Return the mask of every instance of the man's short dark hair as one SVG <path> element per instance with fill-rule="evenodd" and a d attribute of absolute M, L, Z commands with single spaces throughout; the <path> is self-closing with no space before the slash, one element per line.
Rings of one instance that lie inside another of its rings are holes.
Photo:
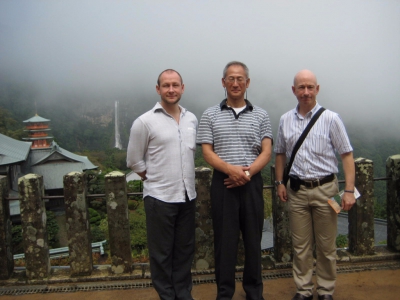
<path fill-rule="evenodd" d="M 163 71 L 162 71 L 158 77 L 157 82 L 158 87 L 160 84 L 160 78 L 163 73 L 168 72 L 174 72 L 178 74 L 181 80 L 181 84 L 183 84 L 183 80 L 181 75 L 180 74 L 180 73 L 173 69 L 167 69 Z"/>
<path fill-rule="evenodd" d="M 228 63 L 225 67 L 223 71 L 223 78 L 227 77 L 226 76 L 227 71 L 230 66 L 237 65 L 241 66 L 244 70 L 246 74 L 246 77 L 249 78 L 249 70 L 247 66 L 243 63 L 238 61 L 232 61 Z"/>

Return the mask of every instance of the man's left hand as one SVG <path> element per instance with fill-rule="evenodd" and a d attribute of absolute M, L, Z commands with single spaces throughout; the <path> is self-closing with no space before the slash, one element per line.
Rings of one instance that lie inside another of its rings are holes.
<path fill-rule="evenodd" d="M 250 181 L 250 173 L 246 174 L 246 170 L 248 173 L 250 169 L 250 167 L 246 167 L 234 166 L 237 171 L 239 171 L 234 175 L 236 176 L 231 175 L 227 178 L 224 181 L 224 185 L 228 188 L 232 188 L 244 185 L 248 182 Z"/>
<path fill-rule="evenodd" d="M 350 210 L 352 208 L 356 201 L 355 198 L 354 193 L 350 193 L 344 192 L 342 199 L 341 204 L 343 210 Z"/>

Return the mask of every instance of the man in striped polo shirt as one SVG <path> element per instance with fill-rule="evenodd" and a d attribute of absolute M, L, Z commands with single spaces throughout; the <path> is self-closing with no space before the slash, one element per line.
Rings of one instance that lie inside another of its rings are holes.
<path fill-rule="evenodd" d="M 338 193 L 338 183 L 335 175 L 338 171 L 338 164 L 335 154 L 335 150 L 341 155 L 345 177 L 345 192 L 341 202 L 343 210 L 348 210 L 355 204 L 354 190 L 355 170 L 352 150 L 344 125 L 338 114 L 328 110 L 323 112 L 308 134 L 297 153 L 290 171 L 288 187 L 283 184 L 283 175 L 286 158 L 290 158 L 294 147 L 301 134 L 313 116 L 321 107 L 316 100 L 319 89 L 316 77 L 310 70 L 303 70 L 296 74 L 292 90 L 298 101 L 296 108 L 288 112 L 281 117 L 274 151 L 276 152 L 276 182 L 278 197 L 284 202 L 288 201 L 291 233 L 294 251 L 293 264 L 293 276 L 298 291 L 292 300 L 313 299 L 313 246 L 315 241 L 317 256 L 316 274 L 317 280 L 317 291 L 319 299 L 332 299 L 336 278 L 336 253 L 337 213 L 328 205 L 328 200 Z"/>
<path fill-rule="evenodd" d="M 219 104 L 209 108 L 205 111 L 200 121 L 196 144 L 201 144 L 204 158 L 214 169 L 211 187 L 211 203 L 214 234 L 215 268 L 217 287 L 217 299 L 232 299 L 235 289 L 235 268 L 237 257 L 237 252 L 240 230 L 242 233 L 245 250 L 245 263 L 243 275 L 243 287 L 246 293 L 246 299 L 258 300 L 262 299 L 263 285 L 261 275 L 261 240 L 264 217 L 263 184 L 260 170 L 271 160 L 272 134 L 268 113 L 264 110 L 251 104 L 245 97 L 246 90 L 250 83 L 249 72 L 247 66 L 240 62 L 234 61 L 227 64 L 223 72 L 222 85 L 226 90 L 227 97 Z"/>

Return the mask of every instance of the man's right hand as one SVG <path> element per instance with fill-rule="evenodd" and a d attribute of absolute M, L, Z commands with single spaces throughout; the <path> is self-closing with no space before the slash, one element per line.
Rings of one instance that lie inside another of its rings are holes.
<path fill-rule="evenodd" d="M 284 184 L 281 184 L 277 186 L 277 194 L 280 200 L 284 202 L 286 202 L 288 198 L 287 197 L 287 193 L 286 188 Z"/>
<path fill-rule="evenodd" d="M 244 172 L 247 171 L 251 168 L 249 167 L 245 167 L 233 165 L 229 165 L 228 170 L 228 174 L 226 175 L 230 176 L 224 180 L 224 183 L 227 188 L 231 188 L 240 186 L 244 185 L 248 182 L 250 181 L 250 177 Z"/>

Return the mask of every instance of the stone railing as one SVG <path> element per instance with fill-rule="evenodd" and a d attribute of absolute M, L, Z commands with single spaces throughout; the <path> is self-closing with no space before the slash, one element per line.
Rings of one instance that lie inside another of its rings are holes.
<path fill-rule="evenodd" d="M 46 226 L 46 214 L 43 199 L 44 194 L 43 177 L 35 174 L 29 174 L 20 178 L 18 182 L 23 234 L 26 274 L 27 280 L 46 280 L 50 275 L 51 268 Z M 64 196 L 69 253 L 70 277 L 88 276 L 93 272 L 93 267 L 87 195 L 87 179 L 85 173 L 73 172 L 64 176 Z M 130 241 L 127 186 L 124 173 L 112 172 L 105 176 L 105 194 L 107 209 L 111 260 L 110 275 L 129 274 L 133 269 Z M 359 157 L 355 160 L 356 174 L 356 186 L 361 195 L 354 207 L 349 212 L 349 250 L 352 255 L 373 255 L 374 251 L 373 170 L 373 162 Z M 198 196 L 196 203 L 196 250 L 193 265 L 193 271 L 211 271 L 214 267 L 213 236 L 210 202 L 211 169 L 199 167 L 196 171 L 196 188 Z M 400 252 L 400 154 L 388 158 L 386 163 L 387 177 L 387 246 L 391 251 Z M 273 220 L 274 230 L 274 256 L 264 256 L 262 266 L 266 269 L 274 268 L 276 263 L 287 263 L 292 261 L 292 249 L 288 218 L 287 205 L 277 199 L 274 187 L 272 187 Z M 0 175 L 0 279 L 9 279 L 13 272 L 14 262 L 11 247 L 11 225 L 8 201 L 7 178 Z M 274 173 L 272 168 L 272 178 Z"/>

